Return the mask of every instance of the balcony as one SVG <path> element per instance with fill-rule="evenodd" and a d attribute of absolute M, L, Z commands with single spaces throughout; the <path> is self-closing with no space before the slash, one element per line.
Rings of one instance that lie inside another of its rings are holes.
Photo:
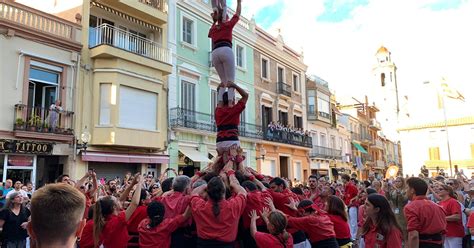
<path fill-rule="evenodd" d="M 267 128 L 264 131 L 264 139 L 269 141 L 299 146 L 311 148 L 312 146 L 312 138 L 306 135 L 301 135 L 296 133 L 279 130 Z"/>
<path fill-rule="evenodd" d="M 342 159 L 342 151 L 326 147 L 318 146 L 313 146 L 313 148 L 311 152 L 310 153 L 310 157 L 313 158 L 317 158 L 336 159 Z"/>
<path fill-rule="evenodd" d="M 291 85 L 285 84 L 287 83 L 279 82 L 277 83 L 278 89 L 278 94 L 280 94 L 284 95 L 288 97 L 291 97 L 292 93 L 292 89 Z"/>
<path fill-rule="evenodd" d="M 365 164 L 374 164 L 373 157 L 370 155 L 366 154 L 362 154 L 361 159 L 362 157 L 362 162 Z"/>
<path fill-rule="evenodd" d="M 351 139 L 353 140 L 360 141 L 361 139 L 361 135 L 359 133 L 351 132 Z"/>
<path fill-rule="evenodd" d="M 19 33 L 28 33 L 33 37 L 40 37 L 49 41 L 53 44 L 63 48 L 80 51 L 82 47 L 81 42 L 81 26 L 50 14 L 45 13 L 24 5 L 15 2 L 2 0 L 0 3 L 0 26 L 2 26 L 20 31 Z"/>
<path fill-rule="evenodd" d="M 382 141 L 378 139 L 377 140 L 376 138 L 375 143 L 374 142 L 371 146 L 371 148 L 375 149 L 384 150 L 384 145 Z"/>
<path fill-rule="evenodd" d="M 385 162 L 381 160 L 376 160 L 375 165 L 375 167 L 382 169 L 386 168 L 385 167 Z"/>
<path fill-rule="evenodd" d="M 38 138 L 50 140 L 65 141 L 72 141 L 74 133 L 73 127 L 74 123 L 74 112 L 66 111 L 52 111 L 46 108 L 36 107 L 31 107 L 21 104 L 15 105 L 13 129 L 15 137 L 28 138 Z"/>
<path fill-rule="evenodd" d="M 91 28 L 89 31 L 89 46 L 91 49 L 91 58 L 100 57 L 117 57 L 147 66 L 171 73 L 172 54 L 171 50 L 163 47 L 158 43 L 154 41 L 110 25 L 108 24 L 103 24 L 96 28 Z M 142 59 L 146 57 L 146 61 Z"/>
<path fill-rule="evenodd" d="M 197 130 L 206 131 L 212 133 L 217 133 L 217 127 L 215 123 L 214 116 L 207 114 L 181 108 L 172 108 L 170 111 L 170 126 L 173 128 L 188 128 Z M 243 137 L 254 139 L 263 139 L 263 135 L 261 127 L 259 126 L 247 123 L 241 123 L 239 127 L 239 135 Z"/>
<path fill-rule="evenodd" d="M 381 130 L 381 126 L 380 122 L 375 119 L 372 119 L 370 125 L 370 127 L 375 129 L 379 131 Z"/>
<path fill-rule="evenodd" d="M 167 23 L 168 15 L 168 5 L 167 0 L 99 0 L 91 0 L 92 5 L 102 8 L 102 4 L 108 5 L 105 7 L 113 8 L 117 12 L 122 12 L 125 14 L 135 17 L 139 17 L 140 20 L 160 26 Z"/>
<path fill-rule="evenodd" d="M 372 143 L 373 141 L 373 139 L 371 135 L 367 133 L 362 133 L 360 137 L 362 142 L 367 143 Z"/>

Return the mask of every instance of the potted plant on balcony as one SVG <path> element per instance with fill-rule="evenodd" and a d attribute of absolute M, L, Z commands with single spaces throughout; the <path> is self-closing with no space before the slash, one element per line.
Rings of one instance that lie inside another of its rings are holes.
<path fill-rule="evenodd" d="M 25 128 L 25 121 L 21 118 L 17 118 L 15 122 L 15 130 L 24 130 Z"/>
<path fill-rule="evenodd" d="M 49 132 L 49 125 L 47 121 L 45 121 L 44 123 L 43 121 L 42 127 L 42 131 L 45 132 Z"/>
<path fill-rule="evenodd" d="M 37 115 L 33 115 L 28 121 L 28 130 L 34 132 L 36 132 L 38 130 L 38 126 L 40 126 L 41 122 L 41 118 Z"/>

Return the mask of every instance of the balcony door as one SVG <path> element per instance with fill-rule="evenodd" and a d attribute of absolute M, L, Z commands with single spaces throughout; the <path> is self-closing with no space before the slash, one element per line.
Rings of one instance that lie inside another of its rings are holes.
<path fill-rule="evenodd" d="M 59 81 L 59 73 L 49 70 L 32 67 L 30 70 L 30 76 L 28 96 L 28 107 L 35 108 L 40 108 L 47 109 L 58 99 L 59 95 L 59 91 L 58 87 Z"/>
<path fill-rule="evenodd" d="M 264 106 L 262 106 L 262 125 L 263 129 L 266 129 L 271 122 L 273 121 L 272 116 L 272 108 Z"/>
<path fill-rule="evenodd" d="M 185 80 L 181 80 L 181 104 L 182 112 L 186 128 L 187 127 L 193 128 L 195 124 L 196 114 L 195 110 L 196 102 L 195 98 L 196 94 L 195 93 L 195 89 L 196 85 L 193 83 L 189 82 Z"/>

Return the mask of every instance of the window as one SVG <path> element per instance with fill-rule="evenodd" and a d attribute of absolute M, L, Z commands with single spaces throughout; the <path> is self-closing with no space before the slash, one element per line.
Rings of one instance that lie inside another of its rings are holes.
<path fill-rule="evenodd" d="M 303 126 L 302 117 L 298 116 L 295 115 L 294 118 L 294 128 L 303 128 Z"/>
<path fill-rule="evenodd" d="M 247 67 L 245 65 L 245 52 L 244 47 L 240 46 L 241 45 L 236 45 L 236 51 L 235 49 L 236 59 L 236 63 L 237 67 L 243 68 Z"/>
<path fill-rule="evenodd" d="M 217 105 L 217 97 L 218 95 L 217 90 L 211 89 L 211 104 L 210 108 L 211 116 L 212 120 L 210 121 L 214 121 L 215 109 Z"/>
<path fill-rule="evenodd" d="M 385 73 L 382 73 L 381 76 L 381 86 L 384 87 L 385 85 Z"/>
<path fill-rule="evenodd" d="M 343 146 L 343 144 L 342 137 L 339 137 L 339 150 L 342 150 Z"/>
<path fill-rule="evenodd" d="M 34 61 L 31 61 L 32 68 L 30 66 L 29 75 L 28 102 L 28 107 L 34 107 L 45 108 L 49 109 L 50 106 L 58 99 L 59 95 L 58 85 L 60 76 L 59 72 L 61 72 L 62 68 Z M 42 66 L 41 68 L 34 66 L 36 65 Z"/>
<path fill-rule="evenodd" d="M 277 70 L 277 81 L 278 83 L 282 83 L 286 82 L 283 80 L 285 79 L 284 76 L 284 68 L 280 67 L 278 67 Z"/>
<path fill-rule="evenodd" d="M 283 125 L 285 126 L 288 125 L 288 114 L 287 112 L 279 111 L 279 122 Z"/>
<path fill-rule="evenodd" d="M 294 177 L 297 181 L 301 181 L 302 177 L 301 178 L 302 167 L 301 162 L 295 162 L 294 165 Z"/>
<path fill-rule="evenodd" d="M 182 80 L 181 83 L 181 108 L 188 111 L 193 112 L 194 112 L 195 108 L 195 84 L 192 83 L 184 80 Z"/>
<path fill-rule="evenodd" d="M 262 78 L 267 79 L 269 79 L 268 71 L 269 69 L 269 61 L 267 59 L 263 58 L 262 57 L 261 64 L 261 70 Z"/>
<path fill-rule="evenodd" d="M 111 96 L 112 84 L 110 83 L 101 83 L 100 86 L 100 99 L 99 120 L 99 125 L 110 125 L 111 106 L 112 101 Z"/>
<path fill-rule="evenodd" d="M 320 146 L 325 147 L 327 147 L 327 142 L 325 133 L 320 133 Z"/>
<path fill-rule="evenodd" d="M 297 74 L 293 74 L 293 91 L 299 92 L 297 91 L 299 91 L 299 76 Z"/>
<path fill-rule="evenodd" d="M 390 72 L 390 82 L 393 82 L 393 74 L 394 73 Z"/>
<path fill-rule="evenodd" d="M 322 117 L 328 119 L 330 118 L 330 111 L 329 96 L 322 93 L 318 91 L 317 99 L 318 103 L 318 115 Z"/>
<path fill-rule="evenodd" d="M 316 110 L 315 101 L 315 90 L 309 90 L 307 91 L 308 97 L 308 114 L 310 114 L 314 115 Z"/>
<path fill-rule="evenodd" d="M 182 41 L 187 43 L 191 45 L 194 45 L 194 37 L 193 39 L 194 33 L 194 21 L 186 17 L 183 17 L 182 20 Z"/>
<path fill-rule="evenodd" d="M 430 147 L 429 150 L 429 159 L 432 160 L 440 160 L 440 156 L 439 147 Z"/>
<path fill-rule="evenodd" d="M 336 147 L 336 140 L 334 135 L 331 135 L 331 138 L 330 143 L 331 141 L 330 145 L 331 147 L 329 148 L 335 149 Z"/>
<path fill-rule="evenodd" d="M 267 128 L 270 122 L 271 123 L 273 121 L 272 112 L 273 112 L 272 108 L 268 107 L 262 105 L 262 122 L 263 128 Z"/>
<path fill-rule="evenodd" d="M 122 127 L 139 129 L 152 130 L 157 130 L 157 122 L 158 94 L 134 88 L 124 86 L 120 86 L 120 96 L 119 119 L 119 125 Z"/>

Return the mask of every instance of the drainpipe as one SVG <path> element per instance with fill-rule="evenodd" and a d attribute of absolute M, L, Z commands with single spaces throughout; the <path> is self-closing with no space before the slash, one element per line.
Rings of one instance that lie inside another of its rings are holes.
<path fill-rule="evenodd" d="M 17 91 L 18 87 L 20 78 L 20 72 L 21 60 L 24 55 L 25 54 L 21 51 L 20 50 L 19 55 L 17 70 L 17 76 L 15 84 L 15 88 Z"/>

